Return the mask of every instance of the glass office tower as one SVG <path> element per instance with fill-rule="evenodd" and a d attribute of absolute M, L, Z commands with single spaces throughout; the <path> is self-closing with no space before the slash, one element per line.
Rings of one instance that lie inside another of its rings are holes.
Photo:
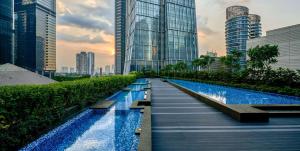
<path fill-rule="evenodd" d="M 128 73 L 132 71 L 151 70 L 158 71 L 166 65 L 169 64 L 174 64 L 180 61 L 183 61 L 190 65 L 193 60 L 198 57 L 198 52 L 196 23 L 195 0 L 189 0 L 181 1 L 177 0 L 128 0 L 127 7 L 126 41 L 125 73 Z"/>
<path fill-rule="evenodd" d="M 227 54 L 230 54 L 232 50 L 237 50 L 241 52 L 243 54 L 241 58 L 240 63 L 240 64 L 243 69 L 246 65 L 247 40 L 250 39 L 261 37 L 261 17 L 257 15 L 253 14 L 249 14 L 249 10 L 247 7 L 241 6 L 231 6 L 233 7 L 228 7 L 226 11 L 226 40 Z"/>
<path fill-rule="evenodd" d="M 50 76 L 55 72 L 56 68 L 56 0 L 15 0 L 15 12 L 16 20 L 15 18 L 16 40 L 16 65 L 23 67 L 32 71 L 37 72 L 43 75 Z"/>
<path fill-rule="evenodd" d="M 125 57 L 126 43 L 126 0 L 115 0 L 115 73 L 118 74 L 123 74 L 124 68 Z"/>
<path fill-rule="evenodd" d="M 0 64 L 9 63 L 13 63 L 13 0 L 0 0 Z"/>

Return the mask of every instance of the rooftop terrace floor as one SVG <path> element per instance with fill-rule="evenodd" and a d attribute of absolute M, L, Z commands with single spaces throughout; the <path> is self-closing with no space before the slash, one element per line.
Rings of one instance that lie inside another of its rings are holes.
<path fill-rule="evenodd" d="M 186 150 L 191 151 L 195 150 L 199 151 L 208 150 L 276 150 L 280 151 L 285 150 L 300 150 L 300 117 L 294 117 L 288 118 L 284 117 L 280 118 L 271 117 L 268 123 L 241 123 L 211 107 L 203 103 L 174 87 L 157 79 L 152 79 L 152 147 L 154 151 L 167 151 Z"/>

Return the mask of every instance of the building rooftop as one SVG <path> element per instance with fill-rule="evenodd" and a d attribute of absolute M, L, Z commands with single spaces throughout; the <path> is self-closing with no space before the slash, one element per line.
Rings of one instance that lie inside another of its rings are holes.
<path fill-rule="evenodd" d="M 25 69 L 11 64 L 2 64 L 4 65 L 0 65 L 0 86 L 11 85 L 23 85 L 40 84 L 44 84 L 55 83 L 56 81 L 38 74 Z"/>

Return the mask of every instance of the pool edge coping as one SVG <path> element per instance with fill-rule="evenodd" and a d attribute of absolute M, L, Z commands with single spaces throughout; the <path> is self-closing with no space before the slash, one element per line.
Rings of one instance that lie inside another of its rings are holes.
<path fill-rule="evenodd" d="M 169 80 L 167 80 L 168 83 L 182 91 L 192 96 L 198 100 L 210 106 L 215 108 L 220 111 L 241 122 L 268 122 L 269 120 L 269 112 L 264 111 L 260 109 L 256 108 L 251 105 L 229 105 L 221 103 L 218 101 L 206 96 L 195 92 L 189 89 L 179 85 Z"/>

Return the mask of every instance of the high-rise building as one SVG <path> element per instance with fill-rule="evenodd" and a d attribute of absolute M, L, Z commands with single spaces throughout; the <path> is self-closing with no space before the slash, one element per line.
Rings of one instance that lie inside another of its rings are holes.
<path fill-rule="evenodd" d="M 240 61 L 240 64 L 243 68 L 246 64 L 246 56 L 247 40 L 250 39 L 256 38 L 261 36 L 261 29 L 260 16 L 252 14 L 249 15 L 249 10 L 247 7 L 241 6 L 232 6 L 227 8 L 226 13 L 226 42 L 227 54 L 230 54 L 233 50 L 237 50 L 243 54 Z"/>
<path fill-rule="evenodd" d="M 261 17 L 258 15 L 253 14 L 249 14 L 249 39 L 253 39 L 256 38 L 261 37 L 262 33 L 261 28 Z"/>
<path fill-rule="evenodd" d="M 123 74 L 124 68 L 125 57 L 126 43 L 126 0 L 115 0 L 115 73 L 118 74 Z"/>
<path fill-rule="evenodd" d="M 75 68 L 74 67 L 70 67 L 70 73 L 75 73 Z"/>
<path fill-rule="evenodd" d="M 62 67 L 61 71 L 62 69 L 62 73 L 69 73 L 69 68 L 67 67 Z"/>
<path fill-rule="evenodd" d="M 88 73 L 88 68 L 87 53 L 85 52 L 81 52 L 77 54 L 76 55 L 76 70 L 78 74 L 87 75 Z"/>
<path fill-rule="evenodd" d="M 106 65 L 105 68 L 105 74 L 108 75 L 110 74 L 110 65 Z"/>
<path fill-rule="evenodd" d="M 13 63 L 13 0 L 0 0 L 0 64 L 11 63 Z"/>
<path fill-rule="evenodd" d="M 111 74 L 115 74 L 115 65 L 111 65 L 111 72 L 110 70 Z"/>
<path fill-rule="evenodd" d="M 94 73 L 94 69 L 95 57 L 93 52 L 81 52 L 77 54 L 76 55 L 76 66 L 77 72 L 78 74 L 87 75 L 93 75 Z"/>
<path fill-rule="evenodd" d="M 292 69 L 296 70 L 300 70 L 300 24 L 296 25 L 281 28 L 269 31 L 267 31 L 266 36 L 259 38 L 248 40 L 247 45 L 247 50 L 251 48 L 253 48 L 257 46 L 263 46 L 268 44 L 273 45 L 277 45 L 279 49 L 280 54 L 278 58 L 278 62 L 272 67 L 276 68 L 280 68 L 279 67 Z"/>
<path fill-rule="evenodd" d="M 16 41 L 16 65 L 23 67 L 32 71 L 37 72 L 44 75 L 51 75 L 55 72 L 56 68 L 56 0 L 15 0 L 14 8 L 16 17 L 15 19 Z"/>
<path fill-rule="evenodd" d="M 93 52 L 89 52 L 87 53 L 87 57 L 88 65 L 87 63 L 88 67 L 88 74 L 90 75 L 94 75 L 94 70 L 95 66 L 94 68 L 95 60 L 95 54 Z"/>
<path fill-rule="evenodd" d="M 176 1 L 166 0 L 163 1 L 157 0 L 146 1 L 142 0 L 129 0 L 127 3 L 126 34 L 126 44 L 125 67 L 124 71 L 126 74 L 132 71 L 139 71 L 144 69 L 158 71 L 166 65 L 171 64 L 175 64 L 180 61 L 184 61 L 189 65 L 198 55 L 197 32 L 196 23 L 195 0 L 180 0 Z"/>

